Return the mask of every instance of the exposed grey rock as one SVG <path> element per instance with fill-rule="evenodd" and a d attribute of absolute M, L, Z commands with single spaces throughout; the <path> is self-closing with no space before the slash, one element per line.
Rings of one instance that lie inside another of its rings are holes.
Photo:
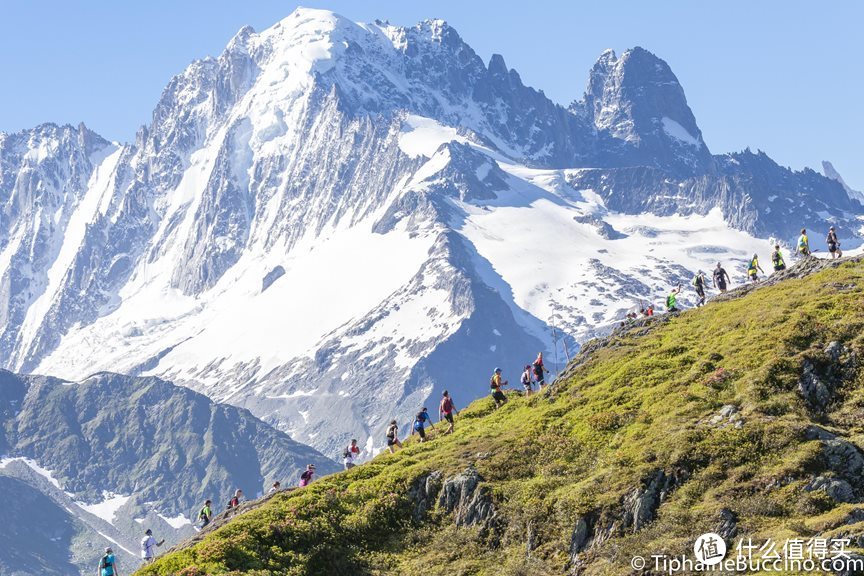
<path fill-rule="evenodd" d="M 740 428 L 745 424 L 737 406 L 733 405 L 724 405 L 718 412 L 708 420 L 708 424 L 714 427 L 722 428 L 728 426 L 732 426 L 736 428 Z"/>
<path fill-rule="evenodd" d="M 809 360 L 805 360 L 802 367 L 802 373 L 798 383 L 798 390 L 801 395 L 810 408 L 817 410 L 824 410 L 831 400 L 833 396 L 833 389 L 817 375 L 815 366 Z"/>
<path fill-rule="evenodd" d="M 864 508 L 855 508 L 848 513 L 843 522 L 845 524 L 853 524 L 861 522 L 864 522 Z"/>
<path fill-rule="evenodd" d="M 645 481 L 644 487 L 635 489 L 625 496 L 623 502 L 623 514 L 622 521 L 624 526 L 632 528 L 632 532 L 637 532 L 655 518 L 657 509 L 668 494 L 677 484 L 676 476 L 669 476 L 662 470 L 658 470 Z"/>
<path fill-rule="evenodd" d="M 821 491 L 837 502 L 846 503 L 855 501 L 856 497 L 852 486 L 844 480 L 835 478 L 828 478 L 824 476 L 817 476 L 806 485 L 804 489 L 807 491 Z"/>
<path fill-rule="evenodd" d="M 832 439 L 823 440 L 823 453 L 826 463 L 826 467 L 834 472 L 842 479 L 846 481 L 854 487 L 856 494 L 860 495 L 864 489 L 864 457 L 858 447 L 848 441 L 836 437 Z"/>
<path fill-rule="evenodd" d="M 804 435 L 807 440 L 830 440 L 837 437 L 835 434 L 817 425 L 809 425 L 805 430 Z"/>
<path fill-rule="evenodd" d="M 597 233 L 603 238 L 609 240 L 616 240 L 628 237 L 628 235 L 620 232 L 614 228 L 608 223 L 601 219 L 591 215 L 573 217 L 575 221 L 585 224 L 589 224 L 593 226 L 597 229 Z"/>
<path fill-rule="evenodd" d="M 816 411 L 824 411 L 834 399 L 837 390 L 844 382 L 853 378 L 857 367 L 857 358 L 854 352 L 838 341 L 831 341 L 824 350 L 825 360 L 818 364 L 806 358 L 802 365 L 802 372 L 798 384 L 798 391 L 810 409 Z"/>
<path fill-rule="evenodd" d="M 604 52 L 591 71 L 584 100 L 571 108 L 575 113 L 583 112 L 593 118 L 593 122 L 605 144 L 603 150 L 613 162 L 629 165 L 656 165 L 687 173 L 699 172 L 712 166 L 713 160 L 685 98 L 683 89 L 667 64 L 649 51 L 637 47 L 626 51 L 619 59 L 611 49 Z M 682 136 L 690 142 L 681 141 Z"/>
<path fill-rule="evenodd" d="M 825 468 L 833 472 L 837 478 L 846 482 L 852 487 L 856 498 L 860 498 L 864 493 L 864 480 L 861 475 L 864 471 L 864 456 L 856 445 L 819 426 L 811 425 L 805 431 L 804 435 L 807 440 L 819 440 L 822 446 L 822 456 Z"/>
<path fill-rule="evenodd" d="M 456 526 L 489 526 L 496 514 L 491 498 L 484 488 L 479 485 L 483 481 L 476 469 L 472 467 L 458 475 L 445 480 L 438 499 L 438 506 L 448 512 L 453 512 Z"/>
<path fill-rule="evenodd" d="M 268 272 L 262 280 L 262 286 L 261 291 L 263 292 L 269 288 L 274 282 L 285 274 L 285 269 L 280 265 L 278 265 Z"/>
<path fill-rule="evenodd" d="M 420 522 L 425 518 L 426 514 L 436 503 L 441 487 L 442 473 L 439 471 L 433 471 L 427 475 L 421 476 L 411 487 L 408 492 L 409 499 L 414 502 L 413 517 L 415 521 Z"/>
<path fill-rule="evenodd" d="M 591 531 L 590 518 L 585 516 L 580 516 L 576 522 L 571 536 L 570 549 L 570 554 L 571 562 L 575 562 L 577 555 L 586 549 L 589 543 L 591 535 Z"/>
<path fill-rule="evenodd" d="M 856 200 L 864 205 L 864 192 L 852 189 L 844 180 L 834 167 L 830 161 L 822 161 L 823 173 L 826 177 L 835 180 L 840 183 L 851 199 Z"/>
<path fill-rule="evenodd" d="M 737 520 L 738 522 L 738 515 L 733 511 L 727 508 L 721 508 L 719 515 L 719 520 L 714 530 L 714 532 L 724 538 L 724 540 L 731 541 L 738 533 Z"/>

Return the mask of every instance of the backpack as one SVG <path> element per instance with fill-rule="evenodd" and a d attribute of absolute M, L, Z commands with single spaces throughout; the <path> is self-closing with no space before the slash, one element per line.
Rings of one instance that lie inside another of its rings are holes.
<path fill-rule="evenodd" d="M 490 389 L 494 390 L 498 388 L 497 387 L 494 377 L 493 376 L 490 380 Z"/>
<path fill-rule="evenodd" d="M 343 453 L 342 457 L 347 459 L 348 458 L 350 457 L 350 451 L 347 447 L 343 452 Z"/>
<path fill-rule="evenodd" d="M 203 521 L 204 520 L 208 518 L 208 516 L 205 512 L 206 507 L 202 507 L 202 508 L 199 512 L 198 519 Z"/>
<path fill-rule="evenodd" d="M 387 439 L 394 439 L 396 434 L 396 427 L 391 425 L 387 430 L 386 435 Z"/>
<path fill-rule="evenodd" d="M 667 308 L 671 308 L 672 307 L 676 304 L 675 296 L 670 294 L 667 298 L 666 300 L 666 304 Z"/>
<path fill-rule="evenodd" d="M 698 287 L 699 283 L 700 283 L 699 280 L 698 274 L 696 277 L 695 275 L 691 281 L 691 285 L 694 287 Z"/>

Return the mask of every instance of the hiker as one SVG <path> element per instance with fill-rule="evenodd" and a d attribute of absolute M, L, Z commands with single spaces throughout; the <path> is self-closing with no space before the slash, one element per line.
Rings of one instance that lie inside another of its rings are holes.
<path fill-rule="evenodd" d="M 300 478 L 299 487 L 306 487 L 312 482 L 315 471 L 315 464 L 308 464 L 306 470 L 301 474 Z"/>
<path fill-rule="evenodd" d="M 142 557 L 145 564 L 151 564 L 155 559 L 155 548 L 164 544 L 165 540 L 157 541 L 152 535 L 152 530 L 148 528 L 146 531 L 144 536 L 141 541 Z"/>
<path fill-rule="evenodd" d="M 402 445 L 398 438 L 398 426 L 396 420 L 392 420 L 386 431 L 387 445 L 389 450 L 391 454 L 396 452 L 394 446 L 397 446 L 402 449 Z"/>
<path fill-rule="evenodd" d="M 703 271 L 699 270 L 691 282 L 695 289 L 699 298 L 697 302 L 696 306 L 699 307 L 705 304 L 705 288 L 707 280 Z"/>
<path fill-rule="evenodd" d="M 238 488 L 235 492 L 233 497 L 229 501 L 227 505 L 227 509 L 230 510 L 238 507 L 240 503 L 240 499 L 242 498 L 243 494 L 242 490 Z"/>
<path fill-rule="evenodd" d="M 458 415 L 458 413 L 448 391 L 444 390 L 442 394 L 442 399 L 439 406 L 439 422 L 443 419 L 449 423 L 449 426 L 445 434 L 451 434 L 454 430 L 454 420 L 453 416 L 454 412 Z"/>
<path fill-rule="evenodd" d="M 764 270 L 762 270 L 758 260 L 758 255 L 754 254 L 751 260 L 749 261 L 747 270 L 749 279 L 753 282 L 758 282 L 758 276 L 757 271 L 764 274 Z"/>
<path fill-rule="evenodd" d="M 673 289 L 667 297 L 666 304 L 668 312 L 679 312 L 677 305 L 677 295 L 679 295 L 682 290 L 680 282 L 677 287 Z"/>
<path fill-rule="evenodd" d="M 826 238 L 826 242 L 828 246 L 828 250 L 831 255 L 832 259 L 838 258 L 842 258 L 842 252 L 839 247 L 840 247 L 840 243 L 836 235 L 835 226 L 830 226 L 828 234 Z"/>
<path fill-rule="evenodd" d="M 545 381 L 545 373 L 549 373 L 549 370 L 545 368 L 543 361 L 543 353 L 539 351 L 538 355 L 533 364 L 533 368 L 535 379 L 538 385 L 538 390 L 542 390 L 546 384 Z"/>
<path fill-rule="evenodd" d="M 771 256 L 774 271 L 778 272 L 786 269 L 785 262 L 781 253 L 779 244 L 775 244 L 775 249 Z"/>
<path fill-rule="evenodd" d="M 116 566 L 116 560 L 111 547 L 107 547 L 103 556 L 100 560 L 98 568 L 98 576 L 118 576 L 118 572 Z"/>
<path fill-rule="evenodd" d="M 434 425 L 431 420 L 427 407 L 423 407 L 415 416 L 412 426 L 411 436 L 413 436 L 415 432 L 420 435 L 420 442 L 426 442 L 425 423 L 428 421 L 432 429 L 434 429 Z"/>
<path fill-rule="evenodd" d="M 532 365 L 528 364 L 530 365 L 525 365 L 521 378 L 521 382 L 525 391 L 526 397 L 530 396 L 532 393 Z"/>
<path fill-rule="evenodd" d="M 281 490 L 281 485 L 280 481 L 275 481 L 272 485 L 268 492 L 270 494 L 275 493 Z"/>
<path fill-rule="evenodd" d="M 212 517 L 211 500 L 207 499 L 204 504 L 204 505 L 199 512 L 198 519 L 201 523 L 200 528 L 202 529 L 207 526 L 210 522 Z"/>
<path fill-rule="evenodd" d="M 347 470 L 355 466 L 354 460 L 359 456 L 360 452 L 356 439 L 351 439 L 350 443 L 343 452 L 343 462 L 345 470 Z"/>
<path fill-rule="evenodd" d="M 501 389 L 509 384 L 506 380 L 502 381 L 502 372 L 500 368 L 496 368 L 490 381 L 490 388 L 492 391 L 492 396 L 495 402 L 495 408 L 498 408 L 507 402 L 507 398 Z M 536 364 L 535 369 L 536 371 Z"/>
<path fill-rule="evenodd" d="M 718 288 L 721 293 L 725 293 L 727 290 L 727 281 L 731 286 L 731 280 L 728 274 L 722 266 L 719 261 L 713 273 L 713 277 L 714 285 Z"/>
<path fill-rule="evenodd" d="M 800 255 L 806 257 L 811 255 L 809 244 L 809 239 L 806 233 L 806 229 L 802 228 L 801 231 L 801 235 L 798 240 L 798 246 L 797 250 Z"/>
<path fill-rule="evenodd" d="M 653 304 L 649 304 L 646 310 L 646 316 L 650 317 L 654 315 L 654 309 Z"/>

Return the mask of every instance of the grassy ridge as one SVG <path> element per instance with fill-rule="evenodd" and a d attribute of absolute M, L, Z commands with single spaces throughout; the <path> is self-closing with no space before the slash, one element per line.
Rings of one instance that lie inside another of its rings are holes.
<path fill-rule="evenodd" d="M 837 533 L 852 504 L 839 504 L 820 491 L 803 490 L 816 474 L 832 477 L 819 440 L 808 440 L 807 428 L 815 422 L 863 447 L 864 388 L 860 371 L 844 379 L 827 411 L 809 409 L 796 390 L 804 362 L 820 369 L 830 363 L 824 350 L 831 341 L 839 341 L 860 357 L 864 351 L 864 266 L 858 260 L 799 279 L 795 278 L 667 320 L 661 319 L 620 332 L 578 359 L 549 394 L 517 398 L 496 412 L 486 397 L 463 411 L 454 435 L 423 444 L 411 443 L 395 455 L 383 455 L 351 471 L 324 478 L 308 488 L 278 496 L 211 533 L 194 546 L 171 553 L 139 571 L 140 575 L 245 573 L 250 574 L 561 574 L 572 567 L 571 540 L 579 519 L 589 519 L 595 535 L 604 534 L 610 539 L 588 547 L 574 559 L 585 574 L 627 574 L 631 556 L 686 552 L 697 535 L 716 528 L 723 508 L 735 513 L 739 535 L 780 539 Z M 474 465 L 496 510 L 495 521 L 482 527 L 456 527 L 452 514 L 436 507 L 423 516 L 415 514 L 417 484 L 434 470 L 450 477 Z M 637 525 L 627 514 L 627 499 L 640 494 L 661 472 L 666 486 L 657 513 Z M 726 404 L 738 410 L 731 419 L 717 413 Z M 863 531 L 864 526 L 852 524 L 841 529 Z"/>

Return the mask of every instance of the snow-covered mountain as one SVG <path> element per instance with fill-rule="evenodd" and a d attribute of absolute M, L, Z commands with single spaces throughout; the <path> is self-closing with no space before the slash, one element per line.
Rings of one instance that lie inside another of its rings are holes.
<path fill-rule="evenodd" d="M 845 181 L 839 173 L 834 167 L 832 163 L 828 161 L 822 161 L 823 173 L 825 177 L 838 181 L 850 197 L 851 198 L 860 202 L 864 203 L 864 192 L 852 189 Z"/>
<path fill-rule="evenodd" d="M 123 568 L 129 571 L 139 563 L 139 542 L 146 528 L 150 528 L 170 545 L 195 533 L 192 522 L 206 497 L 214 501 L 213 509 L 220 514 L 236 486 L 242 488 L 248 497 L 260 495 L 273 480 L 294 484 L 307 463 L 315 463 L 320 474 L 335 472 L 339 467 L 316 450 L 298 443 L 237 407 L 215 404 L 203 395 L 155 378 L 137 378 L 102 372 L 76 384 L 47 377 L 22 377 L 0 370 L 0 484 L 7 502 L 0 533 L 4 546 L 0 548 L 0 571 L 4 574 L 30 574 L 37 565 L 40 573 L 62 575 L 92 572 L 105 545 L 114 547 Z"/>
<path fill-rule="evenodd" d="M 821 231 L 833 222 L 848 246 L 860 243 L 862 207 L 833 179 L 780 167 L 761 151 L 712 156 L 670 66 L 648 51 L 604 52 L 590 73 L 586 94 L 565 109 L 524 83 L 496 54 L 486 65 L 452 27 L 436 19 L 406 29 L 384 23 L 358 24 L 326 11 L 299 9 L 267 31 L 240 30 L 220 56 L 195 62 L 168 84 L 149 124 L 132 145 L 112 145 L 86 129 L 46 125 L 0 139 L 0 366 L 78 379 L 105 369 L 140 375 L 158 375 L 241 407 L 333 456 L 350 436 L 380 447 L 382 427 L 395 415 L 403 422 L 423 404 L 435 404 L 443 387 L 453 391 L 457 404 L 486 393 L 490 370 L 500 364 L 514 380 L 521 365 L 543 350 L 551 364 L 563 364 L 564 348 L 604 330 L 639 302 L 661 302 L 669 286 L 721 260 L 742 280 L 741 261 L 758 251 L 767 260 L 770 237 L 791 244 L 802 225 Z"/>

